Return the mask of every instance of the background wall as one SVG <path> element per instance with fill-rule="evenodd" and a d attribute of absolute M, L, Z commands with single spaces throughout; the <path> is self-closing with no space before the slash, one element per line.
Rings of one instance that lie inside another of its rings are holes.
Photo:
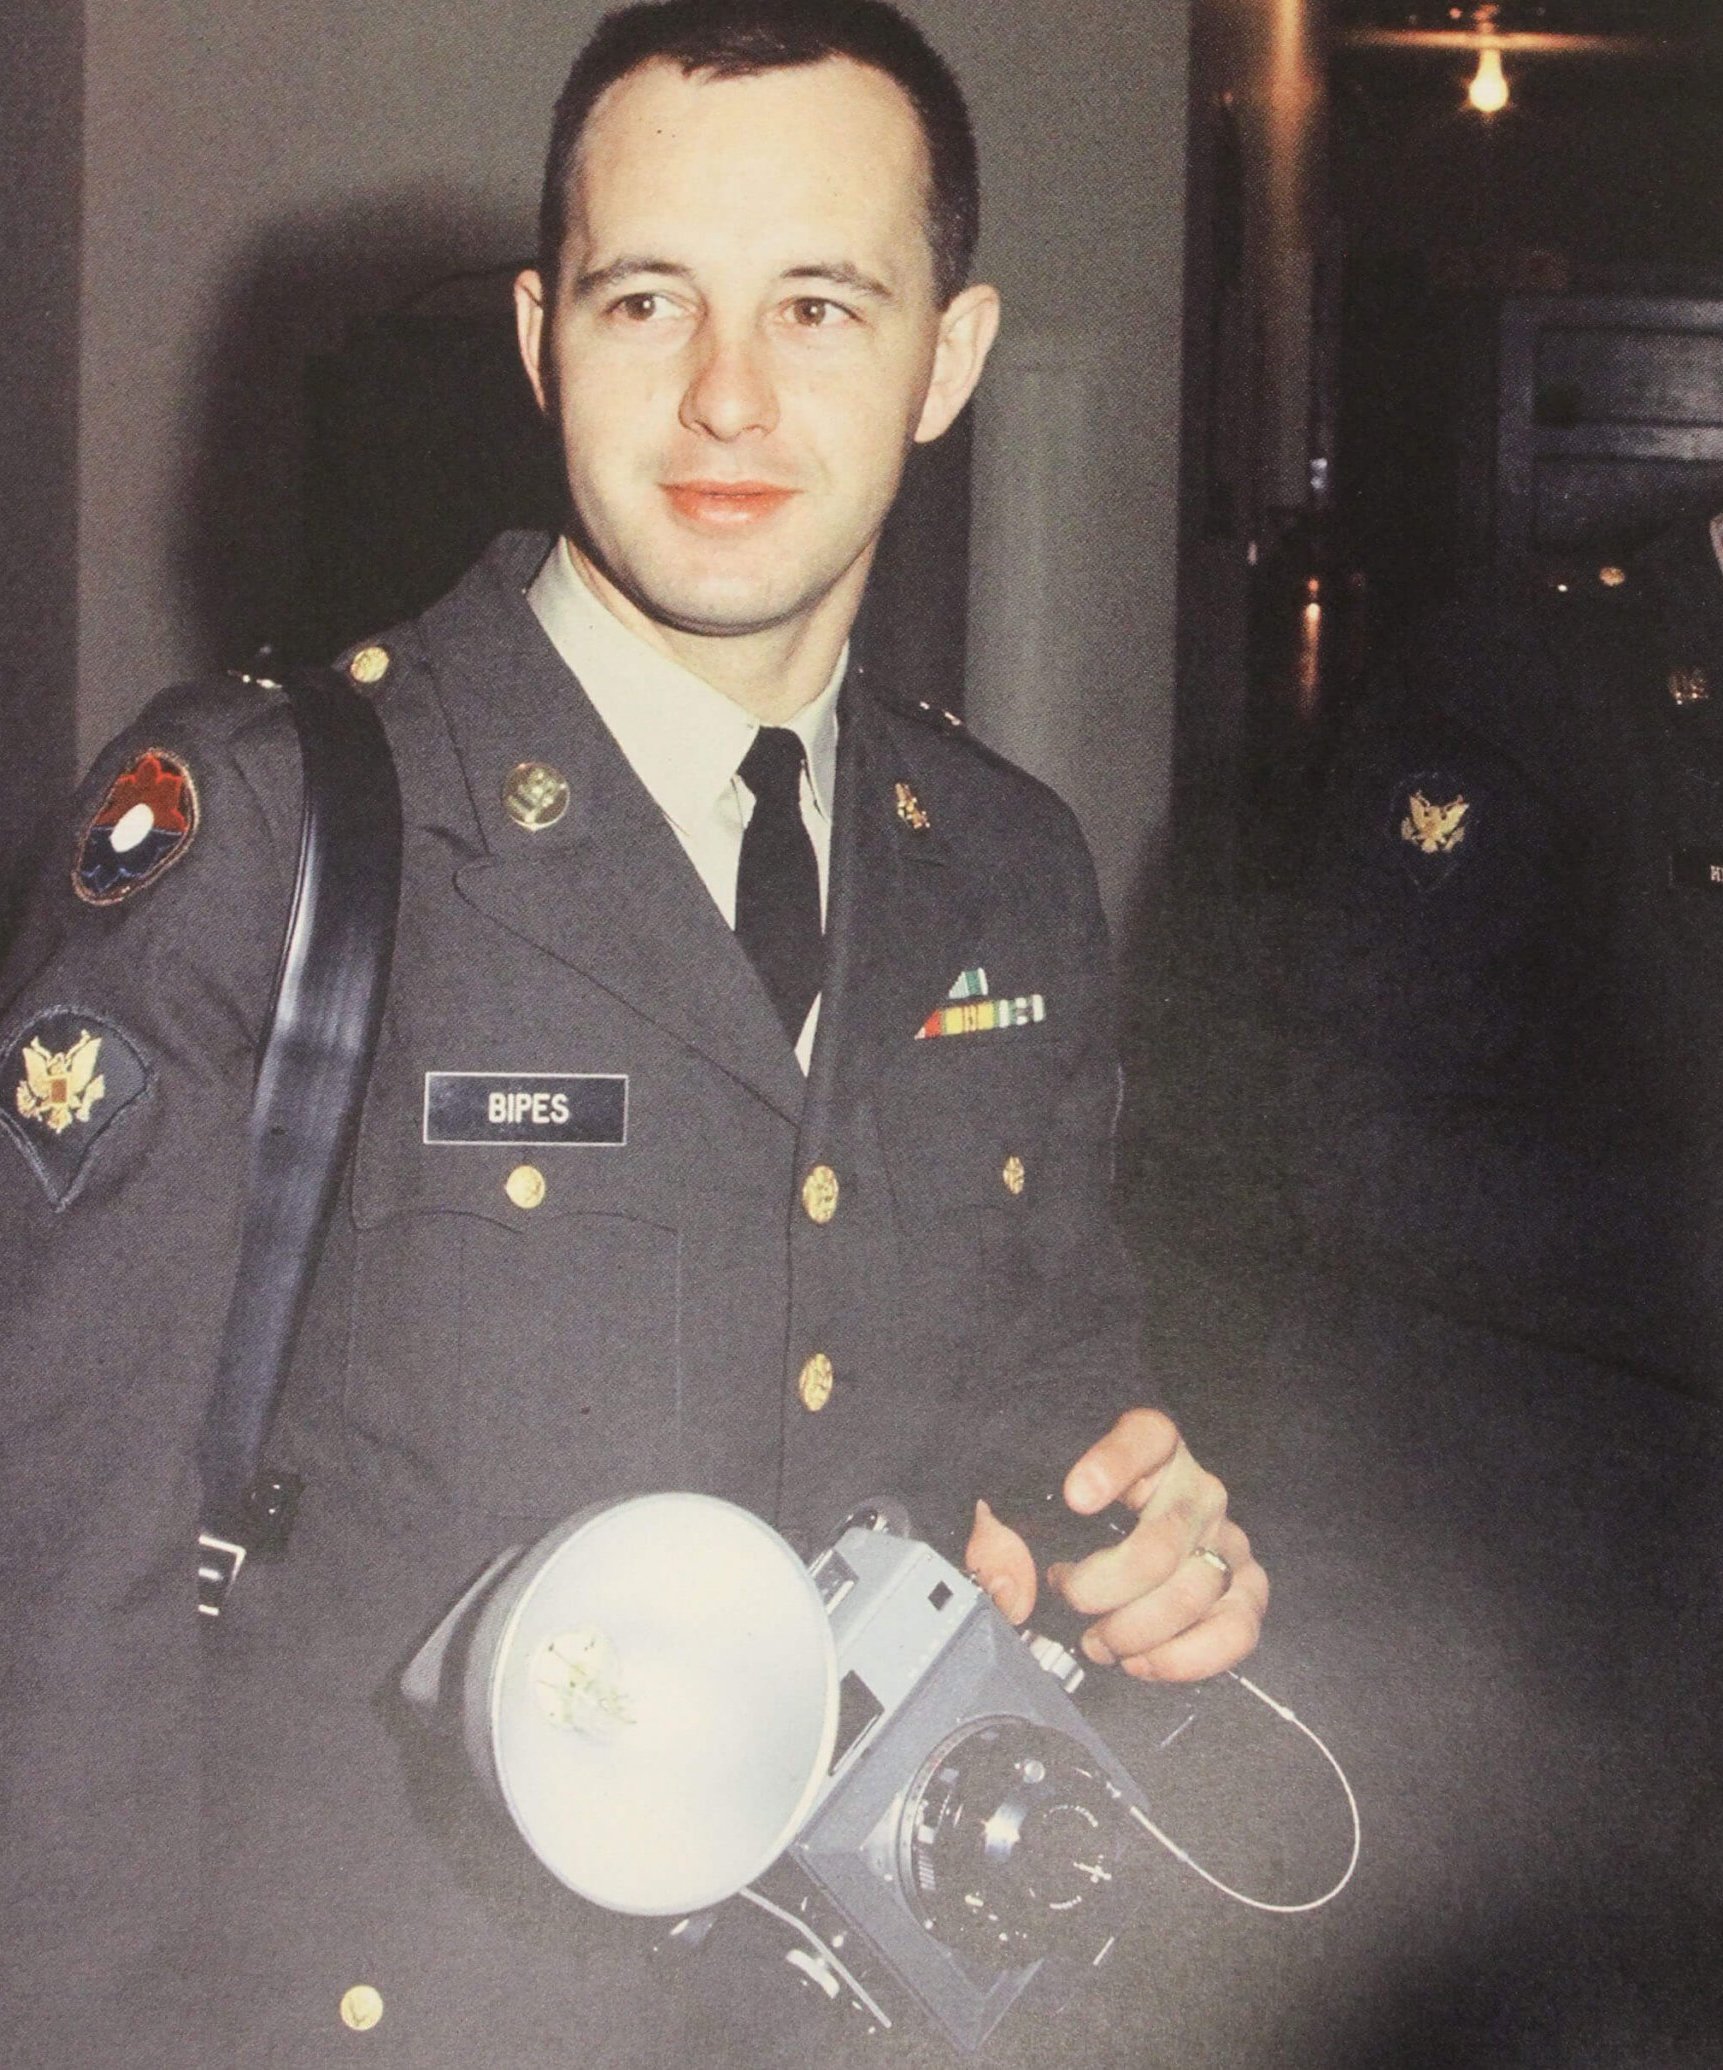
<path fill-rule="evenodd" d="M 25 855 L 41 800 L 64 789 L 74 761 L 77 547 L 77 265 L 81 148 L 82 25 L 77 9 L 40 7 L 34 0 L 0 0 L 0 331 L 0 717 L 7 749 L 0 757 L 0 912 L 8 899 L 8 859 Z"/>
<path fill-rule="evenodd" d="M 348 324 L 446 271 L 530 252 L 536 181 L 552 101 L 571 48 L 598 10 L 543 0 L 460 0 L 429 10 L 334 0 L 288 9 L 166 0 L 142 10 L 123 0 L 86 0 L 85 230 L 82 292 L 78 744 L 84 759 L 158 686 L 190 673 L 239 660 L 280 625 L 297 557 L 301 370 L 306 351 L 337 343 Z"/>
<path fill-rule="evenodd" d="M 1185 133 L 1189 5 L 1177 0 L 1150 7 L 1118 0 L 1049 9 L 1014 0 L 1008 30 L 994 12 L 948 6 L 950 26 L 925 13 L 959 62 L 977 104 L 987 196 L 986 262 L 1005 294 L 1008 322 L 979 400 L 971 607 L 970 721 L 979 733 L 1055 785 L 1084 821 L 1115 930 L 1124 930 L 1165 846 L 1171 798 L 1183 274 Z"/>
<path fill-rule="evenodd" d="M 1311 500 L 1310 464 L 1320 432 L 1312 417 L 1313 317 L 1325 229 L 1321 204 L 1324 94 L 1319 0 L 1193 0 L 1184 427 L 1180 554 L 1179 751 L 1177 795 L 1183 869 L 1197 881 L 1225 881 L 1234 869 L 1245 785 L 1253 607 L 1279 551 Z"/>
<path fill-rule="evenodd" d="M 305 352 L 336 343 L 349 323 L 453 269 L 509 261 L 530 251 L 538 169 L 556 85 L 599 8 L 560 0 L 446 0 L 432 12 L 357 0 L 208 9 L 192 0 L 85 0 L 84 239 L 80 293 L 76 753 L 81 762 L 162 683 L 241 658 L 279 625 L 297 554 L 300 369 Z M 979 726 L 1009 751 L 1018 739 L 1084 810 L 1116 913 L 1165 819 L 1170 755 L 1186 0 L 1080 0 L 1053 10 L 1029 0 L 927 0 L 916 12 L 966 80 L 980 131 L 988 201 L 984 261 L 1010 306 L 998 410 L 983 410 L 982 441 L 994 455 L 1013 444 L 1012 367 L 1056 352 L 1081 367 L 1106 366 L 1104 468 L 1054 476 L 1049 543 L 1083 541 L 1087 582 L 1065 584 L 1066 559 L 1036 564 L 1036 622 L 1005 616 L 1000 554 L 1018 550 L 1004 481 L 980 517 L 972 652 L 992 670 L 1033 652 Z"/>

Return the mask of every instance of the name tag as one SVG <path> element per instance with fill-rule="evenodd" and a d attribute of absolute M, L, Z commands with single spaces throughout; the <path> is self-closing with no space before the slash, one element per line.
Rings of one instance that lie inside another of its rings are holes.
<path fill-rule="evenodd" d="M 1723 891 L 1723 848 L 1680 848 L 1673 851 L 1671 858 L 1671 883 L 1674 888 Z"/>
<path fill-rule="evenodd" d="M 522 1146 L 623 1146 L 627 1139 L 627 1074 L 550 1074 L 528 1075 L 469 1072 L 429 1072 L 425 1074 L 423 1139 L 427 1144 Z"/>

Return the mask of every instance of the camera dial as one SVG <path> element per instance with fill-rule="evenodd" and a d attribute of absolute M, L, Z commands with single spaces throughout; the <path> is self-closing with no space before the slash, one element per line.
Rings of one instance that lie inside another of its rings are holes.
<path fill-rule="evenodd" d="M 899 1827 L 899 1869 L 906 1895 L 928 1931 L 946 1945 L 974 1957 L 989 1957 L 1003 1967 L 1068 1949 L 1079 1934 L 1107 1936 L 1116 1886 L 1119 1827 L 1114 1794 L 1083 1745 L 1068 1734 L 1008 1716 L 970 1721 L 942 1742 L 922 1765 L 905 1799 Z"/>

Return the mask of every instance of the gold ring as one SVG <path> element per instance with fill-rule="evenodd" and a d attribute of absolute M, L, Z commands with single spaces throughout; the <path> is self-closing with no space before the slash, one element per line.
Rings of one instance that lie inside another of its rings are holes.
<path fill-rule="evenodd" d="M 1193 1550 L 1191 1557 L 1205 1561 L 1218 1569 L 1223 1578 L 1222 1594 L 1231 1586 L 1233 1578 L 1233 1569 L 1225 1557 L 1211 1546 L 1199 1546 Z"/>

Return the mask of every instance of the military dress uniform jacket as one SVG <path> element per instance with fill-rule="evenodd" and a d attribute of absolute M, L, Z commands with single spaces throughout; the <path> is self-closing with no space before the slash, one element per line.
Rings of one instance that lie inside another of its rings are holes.
<path fill-rule="evenodd" d="M 975 1495 L 1057 1479 L 1140 1385 L 1135 1293 L 1109 1222 L 1110 1143 L 1117 1093 L 1104 929 L 1082 840 L 1053 796 L 934 716 L 896 712 L 852 676 L 843 697 L 822 1017 L 806 1080 L 745 954 L 522 598 L 546 542 L 502 539 L 447 600 L 366 651 L 401 776 L 407 841 L 395 971 L 361 1127 L 269 1455 L 308 1483 L 286 1562 L 245 1572 L 218 1629 L 192 1615 L 193 1447 L 235 1269 L 247 1103 L 298 848 L 298 755 L 282 699 L 242 680 L 168 693 L 99 761 L 68 847 L 146 749 L 185 772 L 196 826 L 153 880 L 107 904 L 77 896 L 54 856 L 11 960 L 0 1040 L 7 1364 L 1 1398 L 8 2034 L 21 2062 L 420 2066 L 671 2060 L 674 1993 L 638 1987 L 639 1922 L 611 1922 L 549 1882 L 397 1695 L 416 1644 L 486 1559 L 593 1501 L 659 1487 L 700 1488 L 748 1505 L 813 1551 L 857 1498 L 898 1492 L 925 1533 L 957 1549 Z M 427 1075 L 473 1073 L 462 1083 L 624 1081 L 626 1126 L 560 1141 L 549 1102 L 492 1127 L 488 1091 L 452 1132 L 427 1119 Z M 567 810 L 534 831 L 504 807 L 523 762 L 566 780 Z M 26 1051 L 61 1058 L 84 1035 L 103 1045 L 44 1106 Z M 337 2011 L 354 1984 L 381 1993 L 383 2019 L 355 2033 Z M 988 1009 L 941 1013 L 955 987 Z"/>

